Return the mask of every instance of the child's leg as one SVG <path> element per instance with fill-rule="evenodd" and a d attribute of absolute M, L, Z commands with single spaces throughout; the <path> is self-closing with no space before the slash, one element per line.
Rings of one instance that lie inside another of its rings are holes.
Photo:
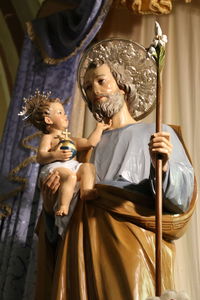
<path fill-rule="evenodd" d="M 96 195 L 96 190 L 94 190 L 95 181 L 96 173 L 95 167 L 93 164 L 89 163 L 83 163 L 80 167 L 77 173 L 77 178 L 80 182 L 80 197 L 86 199 L 91 199 L 95 197 Z"/>
<path fill-rule="evenodd" d="M 77 177 L 75 173 L 70 170 L 69 169 L 60 167 L 55 169 L 59 172 L 60 178 L 60 184 L 61 182 L 58 192 L 58 210 L 56 211 L 56 215 L 66 215 L 68 214 L 69 206 L 71 200 L 73 196 L 75 186 L 77 182 Z"/>

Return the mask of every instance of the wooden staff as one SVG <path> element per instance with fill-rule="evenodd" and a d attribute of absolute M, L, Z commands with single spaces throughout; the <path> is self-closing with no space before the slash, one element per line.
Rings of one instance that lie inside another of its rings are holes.
<path fill-rule="evenodd" d="M 156 233 L 155 240 L 156 238 L 155 249 L 155 269 L 156 275 L 155 273 L 156 287 L 156 297 L 161 295 L 162 271 L 162 156 L 157 154 L 156 159 L 156 190 L 155 188 L 156 194 Z M 156 132 L 162 131 L 162 69 L 164 64 L 165 52 L 165 44 L 167 41 L 167 37 L 164 35 L 162 35 L 162 31 L 158 22 L 155 22 L 155 30 L 156 36 L 153 41 L 153 43 L 149 49 L 149 52 L 156 62 L 157 66 L 157 84 L 156 107 Z"/>
<path fill-rule="evenodd" d="M 156 263 L 155 272 L 156 270 L 156 296 L 161 296 L 162 271 L 162 158 L 158 155 L 157 154 L 156 161 L 156 245 L 155 249 Z M 157 89 L 156 110 L 156 132 L 160 132 L 162 129 L 162 97 L 161 93 L 162 81 L 162 75 L 158 70 L 157 77 Z"/>

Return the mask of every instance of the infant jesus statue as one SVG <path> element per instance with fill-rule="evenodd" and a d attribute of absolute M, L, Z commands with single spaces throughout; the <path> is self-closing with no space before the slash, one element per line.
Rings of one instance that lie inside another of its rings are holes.
<path fill-rule="evenodd" d="M 95 168 L 93 164 L 89 163 L 79 163 L 76 158 L 76 152 L 79 151 L 88 150 L 96 146 L 100 140 L 103 131 L 109 128 L 112 124 L 97 123 L 96 127 L 88 138 L 77 138 L 73 137 L 69 138 L 69 134 L 67 130 L 68 126 L 68 120 L 62 103 L 59 98 L 51 98 L 49 93 L 40 93 L 37 89 L 34 95 L 29 98 L 24 98 L 25 105 L 23 107 L 23 111 L 18 114 L 24 116 L 24 120 L 33 125 L 43 133 L 40 142 L 37 155 L 37 162 L 41 164 L 42 166 L 39 177 L 39 185 L 53 170 L 58 172 L 60 177 L 60 186 L 58 192 L 58 196 L 55 214 L 60 216 L 68 214 L 69 206 L 78 181 L 80 184 L 80 198 L 85 200 L 89 199 L 95 195 L 94 185 L 95 183 Z"/>

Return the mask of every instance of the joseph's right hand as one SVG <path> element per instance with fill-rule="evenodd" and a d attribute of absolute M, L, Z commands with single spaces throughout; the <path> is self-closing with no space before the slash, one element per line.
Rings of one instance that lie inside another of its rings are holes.
<path fill-rule="evenodd" d="M 53 213 L 53 209 L 56 199 L 56 194 L 59 188 L 60 184 L 60 176 L 58 172 L 59 171 L 54 171 L 48 175 L 42 182 L 41 187 L 41 193 L 42 191 L 44 209 L 45 209 L 47 213 Z"/>

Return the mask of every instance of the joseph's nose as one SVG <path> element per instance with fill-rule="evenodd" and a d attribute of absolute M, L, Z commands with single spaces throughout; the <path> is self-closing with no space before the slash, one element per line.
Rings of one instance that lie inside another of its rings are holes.
<path fill-rule="evenodd" d="M 98 95 L 102 93 L 102 89 L 101 88 L 98 84 L 94 84 L 93 89 L 93 93 L 96 95 Z"/>

